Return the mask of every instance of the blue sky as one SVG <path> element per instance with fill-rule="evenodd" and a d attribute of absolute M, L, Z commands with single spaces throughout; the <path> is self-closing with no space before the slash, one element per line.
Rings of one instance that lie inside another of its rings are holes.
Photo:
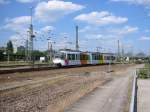
<path fill-rule="evenodd" d="M 81 50 L 96 51 L 97 46 L 101 52 L 115 52 L 117 49 L 117 40 L 120 40 L 121 45 L 125 49 L 125 53 L 134 50 L 134 53 L 141 52 L 148 54 L 150 53 L 150 27 L 150 0 L 48 0 L 0 0 L 0 46 L 4 46 L 8 40 L 12 40 L 15 46 L 23 45 L 28 36 L 27 32 L 30 22 L 30 7 L 33 7 L 33 21 L 34 29 L 36 36 L 34 40 L 34 49 L 41 50 L 47 50 L 47 38 L 50 37 L 52 42 L 56 42 L 53 47 L 56 49 L 67 47 L 68 48 L 74 48 L 75 40 L 75 26 L 78 25 L 79 27 L 79 45 Z"/>

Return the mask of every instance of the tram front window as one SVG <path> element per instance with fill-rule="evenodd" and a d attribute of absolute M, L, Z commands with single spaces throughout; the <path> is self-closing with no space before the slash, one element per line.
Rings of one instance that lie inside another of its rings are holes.
<path fill-rule="evenodd" d="M 56 54 L 55 57 L 56 58 L 65 59 L 65 54 L 63 53 L 58 53 L 60 54 Z"/>
<path fill-rule="evenodd" d="M 63 53 L 61 53 L 60 57 L 61 59 L 65 59 L 65 54 Z"/>

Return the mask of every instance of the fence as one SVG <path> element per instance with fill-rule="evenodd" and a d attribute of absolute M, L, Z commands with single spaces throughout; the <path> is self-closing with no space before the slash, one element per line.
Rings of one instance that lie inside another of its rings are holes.
<path fill-rule="evenodd" d="M 130 108 L 129 112 L 137 112 L 137 76 L 135 72 L 133 82 L 132 93 L 131 97 Z"/>

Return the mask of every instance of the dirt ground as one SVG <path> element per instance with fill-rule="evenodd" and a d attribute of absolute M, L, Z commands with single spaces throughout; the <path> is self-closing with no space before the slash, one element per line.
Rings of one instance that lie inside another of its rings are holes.
<path fill-rule="evenodd" d="M 133 82 L 133 77 L 135 73 L 136 68 L 142 66 L 138 65 L 140 66 L 131 67 L 126 70 L 121 72 L 121 71 L 116 75 L 114 74 L 111 78 L 113 79 L 108 82 L 102 85 L 100 85 L 93 91 L 83 97 L 76 102 L 74 103 L 65 110 L 65 112 L 129 112 L 130 103 L 131 95 L 132 92 L 131 91 Z"/>
<path fill-rule="evenodd" d="M 0 77 L 0 85 L 7 84 L 5 83 L 19 82 L 21 83 L 23 81 L 33 80 L 37 80 L 43 78 L 52 77 L 60 75 L 63 75 L 67 73 L 73 73 L 88 72 L 97 71 L 97 70 L 106 72 L 106 70 L 107 72 L 109 68 L 108 65 L 101 65 L 103 66 L 99 66 L 85 67 L 72 68 L 64 69 L 49 70 L 43 71 L 38 71 L 23 73 L 19 73 L 5 74 L 1 74 Z M 117 70 L 115 71 L 122 69 L 127 69 L 125 68 L 133 65 L 112 65 L 111 68 L 113 70 Z"/>
<path fill-rule="evenodd" d="M 108 69 L 108 65 L 104 65 L 106 66 L 99 66 L 85 67 L 75 68 L 63 69 L 44 71 L 34 72 L 24 73 L 20 73 L 0 75 L 0 112 L 63 112 L 64 109 L 83 96 L 91 91 L 99 85 L 101 85 L 105 83 L 110 80 L 111 80 L 110 73 L 107 73 Z M 130 67 L 135 65 L 112 65 L 111 68 L 113 74 L 117 75 L 117 73 L 125 70 L 129 67 Z"/>

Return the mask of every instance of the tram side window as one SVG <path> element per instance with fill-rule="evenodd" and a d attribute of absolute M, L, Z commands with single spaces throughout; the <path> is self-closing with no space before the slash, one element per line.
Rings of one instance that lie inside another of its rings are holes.
<path fill-rule="evenodd" d="M 81 61 L 82 60 L 84 60 L 84 55 L 82 53 L 80 56 Z"/>
<path fill-rule="evenodd" d="M 96 60 L 98 60 L 98 56 L 99 57 L 97 53 L 96 55 Z"/>
<path fill-rule="evenodd" d="M 90 60 L 90 56 L 88 54 L 87 56 L 87 60 Z"/>
<path fill-rule="evenodd" d="M 98 53 L 98 57 L 97 60 L 101 59 L 100 58 L 100 55 Z"/>
<path fill-rule="evenodd" d="M 77 60 L 77 54 L 75 54 L 75 60 Z"/>
<path fill-rule="evenodd" d="M 86 56 L 85 54 L 85 60 L 88 60 L 89 59 L 87 54 Z"/>
<path fill-rule="evenodd" d="M 76 55 L 78 56 L 78 60 L 80 60 L 80 54 Z"/>
<path fill-rule="evenodd" d="M 87 56 L 85 54 L 81 54 L 80 56 L 80 60 L 87 60 Z"/>
<path fill-rule="evenodd" d="M 72 60 L 75 60 L 75 54 L 72 54 Z"/>
<path fill-rule="evenodd" d="M 88 60 L 88 55 L 84 55 L 84 60 Z"/>
<path fill-rule="evenodd" d="M 71 54 L 68 54 L 68 59 L 71 60 Z"/>
<path fill-rule="evenodd" d="M 104 60 L 107 60 L 107 56 L 104 56 Z"/>
<path fill-rule="evenodd" d="M 101 60 L 103 60 L 103 56 L 101 54 L 99 58 Z"/>
<path fill-rule="evenodd" d="M 71 60 L 75 60 L 75 54 L 68 54 L 68 59 Z"/>
<path fill-rule="evenodd" d="M 78 54 L 76 54 L 76 60 L 80 60 L 78 58 Z"/>
<path fill-rule="evenodd" d="M 82 55 L 81 53 L 80 56 L 80 60 L 83 60 Z"/>
<path fill-rule="evenodd" d="M 92 54 L 92 59 L 95 60 L 96 60 L 96 58 L 95 54 Z"/>
<path fill-rule="evenodd" d="M 111 59 L 114 60 L 115 60 L 115 56 L 112 56 Z"/>
<path fill-rule="evenodd" d="M 107 60 L 111 60 L 111 56 L 107 56 Z"/>
<path fill-rule="evenodd" d="M 84 55 L 82 53 L 80 56 L 80 60 L 84 60 Z"/>
<path fill-rule="evenodd" d="M 80 60 L 80 55 L 78 54 L 76 54 L 76 60 Z"/>

